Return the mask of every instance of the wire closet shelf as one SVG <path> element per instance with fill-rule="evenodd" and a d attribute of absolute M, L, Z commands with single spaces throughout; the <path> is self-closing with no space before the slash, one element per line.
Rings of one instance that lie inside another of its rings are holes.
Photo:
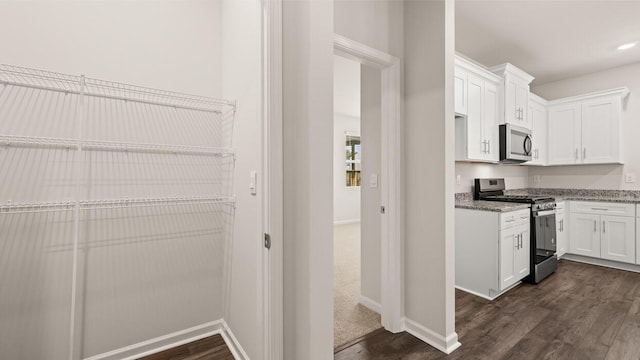
<path fill-rule="evenodd" d="M 113 332 L 112 323 L 144 324 L 152 319 L 180 313 L 184 304 L 176 300 L 186 288 L 196 294 L 190 306 L 217 319 L 228 313 L 236 200 L 233 185 L 236 157 L 232 144 L 236 103 L 231 101 L 24 67 L 0 64 L 0 249 L 0 281 L 6 294 L 0 303 L 0 312 L 16 315 L 0 325 L 0 348 L 5 358 L 31 358 L 71 359 L 92 358 L 105 350 L 88 339 L 108 339 L 112 349 L 127 349 L 132 338 L 145 339 L 174 332 L 174 322 L 162 321 L 152 330 L 133 326 L 126 332 Z M 131 289 L 128 296 L 122 296 L 112 289 Z M 173 278 L 176 286 L 156 286 Z M 142 301 L 146 296 L 154 302 Z"/>
<path fill-rule="evenodd" d="M 231 137 L 236 106 L 233 101 L 169 91 L 12 65 L 0 64 L 0 152 L 10 149 L 55 150 L 95 153 L 93 160 L 102 163 L 115 160 L 107 154 L 111 152 L 187 156 L 189 160 L 179 168 L 174 164 L 172 181 L 177 181 L 175 173 L 184 173 L 186 177 L 204 166 L 213 166 L 216 171 L 232 173 L 235 162 L 235 152 L 231 147 Z M 208 202 L 234 203 L 234 198 L 227 190 L 220 193 L 197 194 L 189 193 L 173 193 L 151 198 L 146 194 L 127 193 L 116 199 L 110 197 L 105 199 L 81 198 L 69 199 L 71 192 L 52 201 L 40 201 L 34 198 L 25 197 L 13 199 L 7 195 L 0 198 L 0 214 L 51 211 L 67 211 L 78 205 L 85 209 L 94 207 L 155 206 Z M 153 138 L 155 129 L 147 130 L 152 134 L 140 141 L 130 141 L 132 137 L 123 134 L 140 133 L 140 127 L 163 126 L 170 122 L 175 128 L 167 129 L 164 139 L 184 133 L 180 141 L 164 142 L 162 136 Z M 66 128 L 65 137 L 51 137 L 49 133 L 24 130 L 32 121 L 37 129 L 47 126 Z M 49 95 L 53 93 L 72 94 L 79 99 L 69 103 L 66 113 L 59 109 L 64 106 L 52 103 L 63 101 Z M 102 128 L 91 133 L 90 128 L 96 124 L 110 121 L 118 123 L 107 130 L 112 133 L 105 138 L 100 138 Z M 188 139 L 193 134 L 205 139 L 209 132 L 218 138 L 211 147 L 206 140 L 193 143 Z M 36 112 L 58 114 L 59 119 L 32 120 Z M 231 158 L 231 162 L 193 161 L 193 157 Z M 81 159 L 65 159 L 57 161 L 87 162 L 91 160 Z M 131 124 L 141 119 L 147 121 L 136 127 Z M 5 186 L 5 195 L 15 193 Z M 187 130 L 189 121 L 197 123 Z M 208 126 L 213 120 L 221 123 Z M 232 174 L 223 179 L 230 182 Z M 81 179 L 84 184 L 91 180 Z M 82 174 L 67 174 L 76 177 Z M 8 125 L 12 120 L 16 126 Z M 145 174 L 150 177 L 158 174 Z"/>

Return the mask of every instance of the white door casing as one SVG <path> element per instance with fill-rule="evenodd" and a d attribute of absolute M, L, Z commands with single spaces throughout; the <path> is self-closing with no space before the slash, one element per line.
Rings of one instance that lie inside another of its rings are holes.
<path fill-rule="evenodd" d="M 401 79 L 400 59 L 352 40 L 336 34 L 334 38 L 334 53 L 354 60 L 360 63 L 380 69 L 382 82 L 381 123 L 381 175 L 380 179 L 381 205 L 386 209 L 381 217 L 381 318 L 383 327 L 392 332 L 399 332 L 404 330 L 403 316 L 402 261 L 402 200 L 401 196 L 402 184 L 401 170 L 402 128 L 400 83 Z"/>

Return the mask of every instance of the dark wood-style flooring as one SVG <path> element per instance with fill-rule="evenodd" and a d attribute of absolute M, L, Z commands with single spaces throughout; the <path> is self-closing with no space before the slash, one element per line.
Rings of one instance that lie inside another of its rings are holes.
<path fill-rule="evenodd" d="M 556 273 L 538 285 L 522 284 L 496 300 L 490 301 L 456 290 L 456 328 L 462 347 L 447 356 L 407 333 L 394 334 L 387 332 L 378 333 L 336 353 L 334 360 L 395 359 L 508 359 L 512 360 L 529 359 L 575 359 L 640 360 L 640 274 L 562 260 Z"/>
<path fill-rule="evenodd" d="M 138 359 L 140 360 L 234 360 L 234 358 L 221 335 L 214 335 L 203 339 L 170 349 Z"/>

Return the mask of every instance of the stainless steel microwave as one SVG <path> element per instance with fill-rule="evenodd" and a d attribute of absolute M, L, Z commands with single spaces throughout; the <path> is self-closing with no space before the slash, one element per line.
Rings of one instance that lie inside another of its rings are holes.
<path fill-rule="evenodd" d="M 500 163 L 520 163 L 532 160 L 532 145 L 531 130 L 507 123 L 499 126 L 500 150 Z"/>

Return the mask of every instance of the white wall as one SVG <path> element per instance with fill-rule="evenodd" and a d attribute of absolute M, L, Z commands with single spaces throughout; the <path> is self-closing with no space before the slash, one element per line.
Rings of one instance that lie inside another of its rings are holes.
<path fill-rule="evenodd" d="M 361 132 L 362 136 L 362 146 L 363 152 L 362 156 L 361 219 L 361 295 L 379 304 L 381 303 L 381 216 L 380 211 L 381 199 L 380 186 L 381 152 L 381 70 L 367 66 L 362 66 L 362 76 L 361 80 L 362 96 Z M 378 186 L 374 189 L 370 185 L 370 175 L 378 176 Z"/>
<path fill-rule="evenodd" d="M 265 251 L 262 242 L 262 205 L 264 190 L 258 185 L 257 196 L 250 195 L 249 185 L 250 171 L 257 171 L 260 179 L 262 171 L 262 63 L 262 6 L 260 0 L 223 0 L 222 13 L 222 71 L 223 97 L 238 101 L 234 124 L 233 146 L 236 151 L 236 160 L 234 184 L 234 192 L 237 197 L 237 203 L 235 214 L 229 311 L 225 319 L 241 345 L 251 359 L 259 359 L 263 355 L 262 322 L 260 311 L 263 304 L 262 293 L 262 251 Z"/>
<path fill-rule="evenodd" d="M 455 245 L 454 220 L 455 161 L 454 157 L 455 129 L 453 108 L 454 14 L 453 1 L 407 1 L 405 5 L 405 131 L 404 157 L 405 227 L 404 269 L 405 275 L 405 315 L 409 331 L 437 344 L 450 351 L 458 345 L 455 331 L 454 254 Z"/>
<path fill-rule="evenodd" d="M 455 193 L 466 192 L 473 192 L 474 178 L 505 178 L 505 187 L 508 189 L 516 189 L 527 188 L 529 183 L 529 172 L 532 167 L 516 165 L 501 165 L 476 163 L 456 162 L 455 169 L 456 176 L 460 174 L 461 182 L 458 186 L 456 183 Z"/>
<path fill-rule="evenodd" d="M 178 2 L 158 0 L 154 1 L 55 1 L 39 0 L 33 1 L 5 0 L 0 3 L 2 11 L 6 16 L 1 25 L 3 30 L 0 35 L 4 49 L 0 55 L 0 62 L 9 64 L 73 74 L 84 74 L 92 77 L 164 89 L 221 97 L 221 43 L 220 11 L 221 1 L 190 0 Z"/>
<path fill-rule="evenodd" d="M 345 139 L 346 133 L 358 135 L 361 131 L 360 116 L 361 91 L 360 86 L 360 64 L 352 60 L 338 56 L 334 56 L 334 136 L 333 140 L 334 154 L 333 178 L 334 222 L 339 223 L 355 222 L 360 221 L 360 199 L 361 191 L 360 187 L 347 187 L 345 176 Z"/>
<path fill-rule="evenodd" d="M 552 100 L 602 90 L 625 86 L 629 88 L 631 92 L 627 100 L 626 110 L 623 114 L 624 118 L 624 147 L 625 165 L 592 165 L 531 167 L 529 171 L 530 183 L 532 187 L 551 188 L 576 188 L 636 190 L 640 189 L 640 183 L 625 183 L 624 174 L 629 172 L 640 176 L 640 144 L 637 139 L 640 132 L 640 89 L 640 63 L 636 63 L 582 76 L 532 87 L 533 92 L 548 100 Z M 540 175 L 542 180 L 539 184 L 532 181 L 534 175 Z"/>
<path fill-rule="evenodd" d="M 332 273 L 333 235 L 333 198 L 332 194 L 333 138 L 333 10 L 333 1 L 300 0 L 283 2 L 283 66 L 285 70 L 283 75 L 284 177 L 284 315 L 284 359 L 323 360 L 333 358 L 333 277 Z"/>
<path fill-rule="evenodd" d="M 335 24 L 333 29 L 336 33 L 382 51 L 386 52 L 399 58 L 403 58 L 403 1 L 387 0 L 370 1 L 366 0 L 335 0 L 334 8 Z"/>
<path fill-rule="evenodd" d="M 261 170 L 260 127 L 261 106 L 260 51 L 260 34 L 261 14 L 260 1 L 216 1 L 196 0 L 174 1 L 44 1 L 0 1 L 0 12 L 6 16 L 0 24 L 0 41 L 3 45 L 0 62 L 87 76 L 157 88 L 216 97 L 228 96 L 238 101 L 234 142 L 238 152 L 235 182 L 237 201 L 232 293 L 229 323 L 251 357 L 257 359 L 261 349 L 258 313 L 260 299 L 258 294 L 260 234 L 258 209 L 260 199 L 247 195 L 248 169 Z M 100 314 L 87 307 L 84 354 L 91 355 L 222 318 L 224 309 L 213 307 L 221 289 L 210 287 L 221 275 L 212 273 L 221 265 L 205 255 L 213 250 L 206 244 L 178 244 L 167 242 L 147 248 L 138 245 L 136 252 L 141 255 L 117 273 L 96 267 L 90 268 L 89 277 L 96 291 L 116 291 L 118 296 L 129 304 L 154 294 L 162 294 L 144 305 L 147 313 L 156 315 L 138 318 L 135 311 L 128 315 L 122 313 L 136 308 L 114 307 Z M 149 275 L 155 286 L 141 288 L 119 281 L 117 276 L 125 276 L 127 272 Z M 106 264 L 133 260 L 118 255 L 116 250 L 106 253 Z M 133 324 L 124 328 L 118 319 L 124 315 Z M 108 330 L 97 335 L 95 327 Z M 65 324 L 59 333 L 65 333 L 69 327 Z M 175 309 L 159 313 L 153 309 Z M 174 267 L 164 266 L 163 258 Z M 223 10 L 226 16 L 223 35 Z M 223 63 L 222 49 L 227 55 Z"/>

